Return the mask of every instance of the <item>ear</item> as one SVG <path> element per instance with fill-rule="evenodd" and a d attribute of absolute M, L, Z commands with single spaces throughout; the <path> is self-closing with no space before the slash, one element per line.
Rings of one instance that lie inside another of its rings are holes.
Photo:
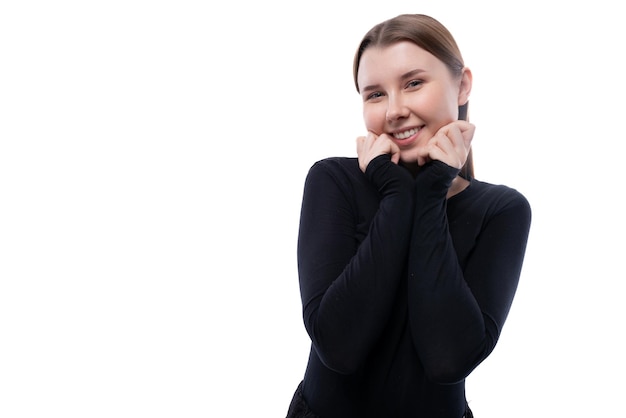
<path fill-rule="evenodd" d="M 472 79 L 473 81 L 471 70 L 466 66 L 462 71 L 460 80 L 458 100 L 458 105 L 461 106 L 468 102 L 472 86 Z"/>

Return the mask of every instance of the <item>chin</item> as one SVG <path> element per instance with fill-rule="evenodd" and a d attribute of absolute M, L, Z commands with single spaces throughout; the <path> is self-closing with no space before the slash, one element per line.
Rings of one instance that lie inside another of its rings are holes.
<path fill-rule="evenodd" d="M 400 161 L 403 163 L 408 164 L 412 164 L 417 163 L 417 157 L 413 155 L 408 155 L 401 153 L 400 154 Z"/>

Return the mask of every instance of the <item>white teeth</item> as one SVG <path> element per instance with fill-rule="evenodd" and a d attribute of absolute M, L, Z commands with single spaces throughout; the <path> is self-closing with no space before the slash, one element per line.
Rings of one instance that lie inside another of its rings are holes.
<path fill-rule="evenodd" d="M 417 133 L 419 129 L 415 128 L 402 132 L 393 134 L 394 138 L 399 139 L 404 139 L 416 134 Z"/>

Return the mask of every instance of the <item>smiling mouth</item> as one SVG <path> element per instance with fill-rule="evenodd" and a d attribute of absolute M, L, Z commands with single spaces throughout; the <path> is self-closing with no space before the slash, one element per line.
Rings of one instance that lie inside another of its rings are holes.
<path fill-rule="evenodd" d="M 416 134 L 421 128 L 412 128 L 405 131 L 394 133 L 393 132 L 393 137 L 396 139 L 400 140 L 408 138 Z"/>

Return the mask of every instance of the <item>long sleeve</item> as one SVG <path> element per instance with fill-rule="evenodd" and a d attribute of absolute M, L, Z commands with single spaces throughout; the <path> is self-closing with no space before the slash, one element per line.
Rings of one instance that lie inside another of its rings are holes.
<path fill-rule="evenodd" d="M 318 162 L 310 170 L 305 183 L 298 242 L 298 268 L 305 326 L 320 360 L 330 369 L 343 374 L 350 374 L 359 369 L 387 323 L 405 264 L 411 229 L 410 225 L 413 211 L 412 179 L 406 170 L 391 162 L 389 156 L 379 156 L 369 164 L 365 174 L 369 181 L 363 180 L 380 202 L 366 232 L 359 232 L 359 212 L 364 206 L 354 198 L 354 184 L 344 179 L 347 174 L 331 166 L 329 161 Z M 364 177 L 360 171 L 348 175 Z"/>
<path fill-rule="evenodd" d="M 440 383 L 454 383 L 462 380 L 492 352 L 509 311 L 519 280 L 530 224 L 530 208 L 523 196 L 510 189 L 491 197 L 477 198 L 476 205 L 493 206 L 477 212 L 481 218 L 470 219 L 467 223 L 478 225 L 474 236 L 463 236 L 463 242 L 457 245 L 467 245 L 471 241 L 473 248 L 466 249 L 467 257 L 461 261 L 451 235 L 448 222 L 446 192 L 458 171 L 438 161 L 429 164 L 417 177 L 415 186 L 416 200 L 412 236 L 410 246 L 408 278 L 409 318 L 414 345 L 430 379 Z M 472 217 L 471 204 L 465 216 Z"/>

